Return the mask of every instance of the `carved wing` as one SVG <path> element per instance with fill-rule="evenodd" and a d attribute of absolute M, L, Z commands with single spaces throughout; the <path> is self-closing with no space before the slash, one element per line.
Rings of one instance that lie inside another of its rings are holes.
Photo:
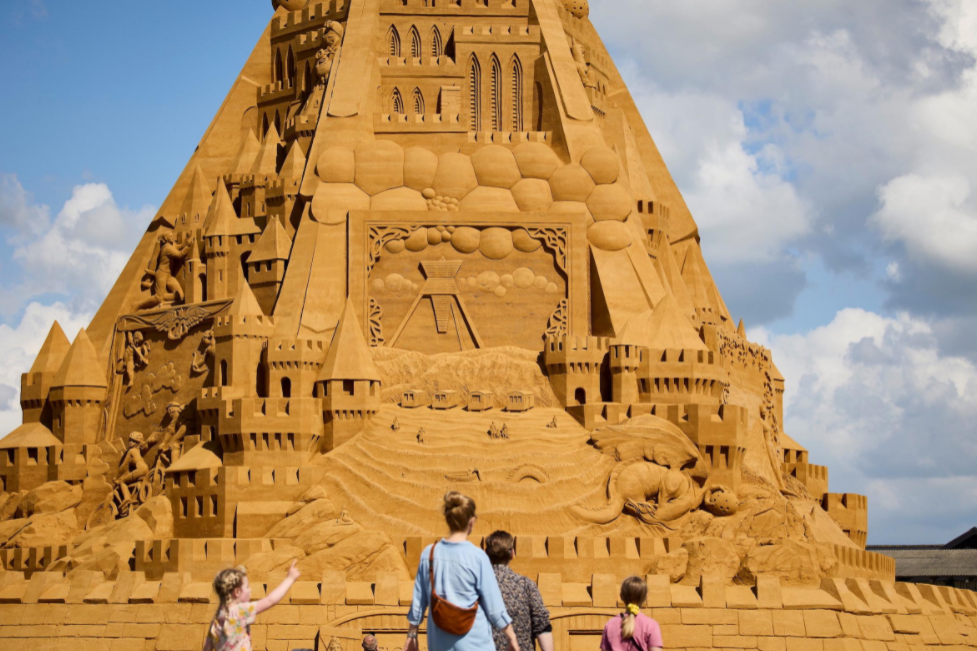
<path fill-rule="evenodd" d="M 643 459 L 661 466 L 676 469 L 691 469 L 704 464 L 698 450 L 685 434 L 674 425 L 659 417 L 648 415 L 635 418 L 621 425 L 609 426 L 596 430 L 591 437 L 596 448 L 619 461 L 629 461 Z"/>

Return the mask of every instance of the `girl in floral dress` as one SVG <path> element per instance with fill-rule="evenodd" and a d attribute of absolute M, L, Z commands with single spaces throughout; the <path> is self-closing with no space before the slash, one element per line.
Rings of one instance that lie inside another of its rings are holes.
<path fill-rule="evenodd" d="M 300 573 L 293 560 L 284 581 L 260 601 L 250 602 L 251 592 L 247 573 L 244 568 L 227 569 L 222 571 L 215 577 L 213 585 L 220 602 L 216 613 L 210 625 L 203 651 L 252 651 L 250 627 L 258 615 L 279 603 L 299 577 Z"/>

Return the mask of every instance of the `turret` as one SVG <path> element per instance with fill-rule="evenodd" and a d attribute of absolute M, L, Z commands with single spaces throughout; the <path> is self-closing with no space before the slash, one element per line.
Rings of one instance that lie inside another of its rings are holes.
<path fill-rule="evenodd" d="M 546 338 L 544 350 L 544 362 L 553 391 L 561 401 L 567 407 L 601 402 L 601 369 L 609 347 L 609 339 L 597 337 L 550 336 Z"/>
<path fill-rule="evenodd" d="M 249 174 L 261 148 L 261 144 L 255 135 L 253 130 L 249 130 L 242 143 L 229 170 L 223 177 L 223 183 L 233 203 L 239 206 L 240 186 L 245 176 Z"/>
<path fill-rule="evenodd" d="M 379 408 L 381 383 L 379 374 L 356 317 L 351 301 L 348 299 L 316 383 L 316 395 L 322 399 L 322 405 L 324 428 L 322 442 L 322 451 L 327 452 L 347 441 L 360 431 Z"/>
<path fill-rule="evenodd" d="M 249 172 L 242 180 L 240 184 L 240 214 L 242 218 L 255 218 L 261 223 L 267 214 L 266 191 L 269 184 L 278 178 L 277 172 L 282 148 L 282 143 L 276 129 L 272 124 Z"/>
<path fill-rule="evenodd" d="M 50 430 L 53 422 L 52 412 L 48 398 L 52 383 L 71 345 L 57 321 L 55 320 L 30 370 L 21 376 L 21 403 L 24 423 L 40 423 Z"/>
<path fill-rule="evenodd" d="M 678 426 L 698 448 L 700 453 L 710 466 L 708 485 L 722 485 L 735 491 L 739 485 L 742 460 L 746 450 L 747 422 L 747 411 L 744 407 L 731 405 L 714 406 L 699 404 L 669 405 L 655 408 L 655 414 Z"/>
<path fill-rule="evenodd" d="M 644 347 L 629 343 L 615 343 L 610 346 L 609 364 L 611 373 L 612 389 L 612 402 L 624 405 L 629 405 L 639 402 L 638 381 L 638 371 L 645 362 L 649 351 Z"/>
<path fill-rule="evenodd" d="M 236 296 L 229 311 L 218 318 L 214 328 L 215 340 L 215 369 L 214 380 L 218 395 L 223 399 L 266 394 L 266 374 L 262 366 L 262 352 L 269 338 L 274 334 L 274 319 L 265 315 L 247 283 L 241 283 Z"/>
<path fill-rule="evenodd" d="M 257 242 L 247 261 L 249 269 L 249 283 L 262 310 L 267 314 L 272 313 L 283 280 L 292 243 L 287 233 L 277 218 L 272 218 Z"/>
<path fill-rule="evenodd" d="M 64 445 L 83 445 L 96 443 L 107 387 L 107 381 L 96 351 L 85 330 L 81 329 L 67 353 L 52 383 L 50 393 L 53 421 L 53 433 Z"/>
<path fill-rule="evenodd" d="M 204 247 L 206 262 L 206 291 L 209 301 L 235 295 L 245 274 L 244 263 L 254 244 L 256 235 L 260 232 L 253 219 L 239 218 L 235 212 L 226 188 L 221 184 L 216 191 L 203 227 Z"/>

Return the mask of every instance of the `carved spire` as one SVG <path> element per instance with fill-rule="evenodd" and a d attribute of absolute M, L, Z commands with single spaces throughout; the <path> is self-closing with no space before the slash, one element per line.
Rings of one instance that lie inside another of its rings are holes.
<path fill-rule="evenodd" d="M 229 316 L 245 317 L 252 316 L 263 316 L 264 314 L 260 306 L 249 285 L 246 281 L 242 281 L 228 313 Z"/>
<path fill-rule="evenodd" d="M 256 159 L 261 148 L 261 144 L 258 140 L 253 130 L 249 130 L 237 154 L 228 174 L 237 175 L 248 174 L 254 165 Z"/>
<path fill-rule="evenodd" d="M 381 380 L 357 318 L 351 301 L 348 297 L 345 308 L 340 318 L 328 352 L 317 381 L 342 380 Z"/>
<path fill-rule="evenodd" d="M 234 231 L 233 227 L 237 217 L 231 199 L 224 184 L 220 182 L 210 205 L 202 230 L 205 237 L 224 235 L 231 235 Z"/>
<path fill-rule="evenodd" d="M 649 310 L 630 319 L 623 329 L 619 338 L 622 343 L 634 344 L 656 349 L 679 349 L 708 350 L 689 320 L 683 313 L 676 300 L 672 295 L 666 295 L 653 310 Z"/>
<path fill-rule="evenodd" d="M 55 320 L 29 372 L 32 375 L 36 373 L 49 373 L 54 374 L 58 372 L 65 357 L 71 347 L 70 343 L 59 323 Z"/>
<path fill-rule="evenodd" d="M 288 260 L 292 242 L 277 217 L 273 217 L 258 240 L 252 253 L 248 258 L 249 263 L 284 260 Z"/>
<path fill-rule="evenodd" d="M 280 179 L 287 179 L 297 181 L 301 179 L 305 169 L 307 160 L 297 139 L 290 148 L 279 174 Z"/>
<path fill-rule="evenodd" d="M 282 145 L 278 132 L 274 125 L 271 125 L 251 168 L 250 173 L 257 176 L 275 176 L 277 173 L 279 156 Z"/>
<path fill-rule="evenodd" d="M 746 333 L 743 319 L 741 318 L 738 325 L 737 330 L 737 334 L 745 339 L 746 337 Z"/>
<path fill-rule="evenodd" d="M 79 332 L 67 353 L 52 383 L 52 387 L 86 387 L 107 388 L 107 382 L 100 362 L 97 353 L 84 328 L 81 328 Z"/>
<path fill-rule="evenodd" d="M 205 214 L 211 202 L 213 192 L 202 171 L 199 165 L 195 165 L 194 170 L 188 190 L 180 210 L 180 215 L 185 215 L 192 220 L 200 215 Z"/>

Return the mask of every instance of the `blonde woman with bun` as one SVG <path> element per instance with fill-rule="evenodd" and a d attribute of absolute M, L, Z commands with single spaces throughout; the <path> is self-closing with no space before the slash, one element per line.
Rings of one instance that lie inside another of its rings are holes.
<path fill-rule="evenodd" d="M 629 576 L 622 584 L 620 594 L 621 600 L 625 605 L 625 611 L 611 620 L 604 626 L 600 647 L 601 651 L 661 651 L 663 644 L 660 628 L 655 620 L 641 613 L 640 610 L 647 597 L 647 585 L 644 579 L 636 576 Z"/>
<path fill-rule="evenodd" d="M 442 508 L 450 534 L 422 551 L 417 571 L 412 602 L 408 615 L 409 629 L 403 651 L 418 651 L 417 634 L 426 610 L 438 599 L 448 602 L 449 606 L 470 611 L 477 608 L 469 629 L 462 634 L 453 634 L 439 628 L 433 614 L 428 616 L 427 629 L 427 642 L 429 651 L 486 651 L 495 649 L 491 628 L 501 629 L 508 640 L 510 651 L 519 651 L 519 645 L 490 562 L 486 554 L 468 540 L 476 521 L 475 504 L 472 499 L 453 490 L 445 495 Z M 433 595 L 431 575 L 433 553 Z"/>

